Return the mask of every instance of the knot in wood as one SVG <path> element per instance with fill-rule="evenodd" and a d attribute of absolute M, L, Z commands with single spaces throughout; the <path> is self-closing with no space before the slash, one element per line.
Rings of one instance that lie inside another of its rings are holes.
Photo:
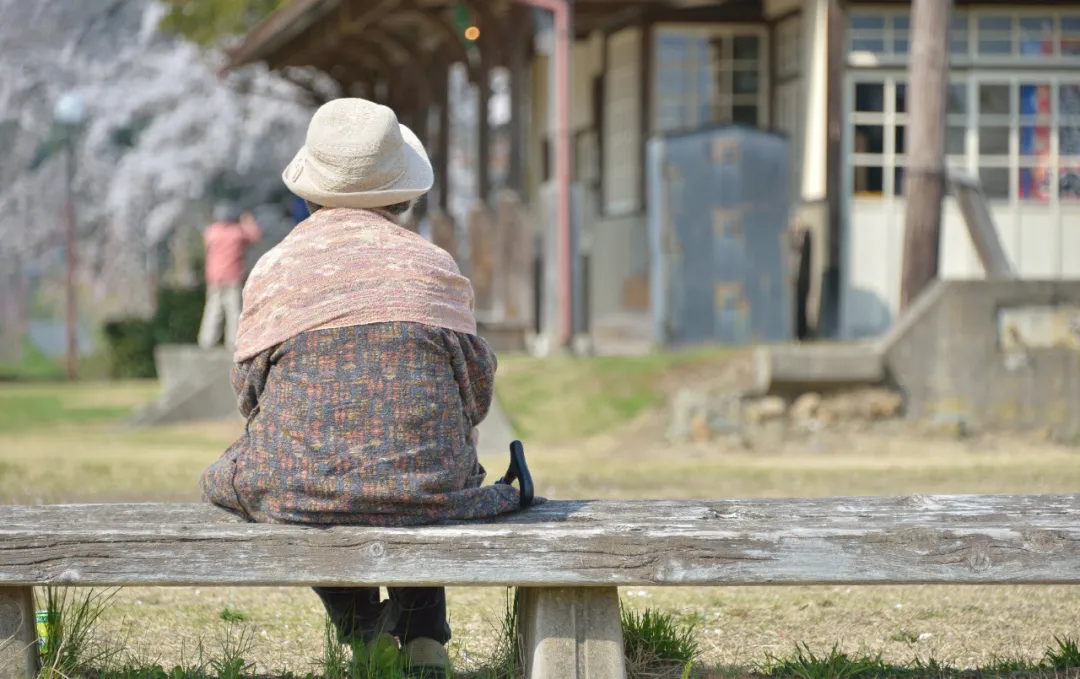
<path fill-rule="evenodd" d="M 383 544 L 379 542 L 374 542 L 368 547 L 368 551 L 371 557 L 376 558 L 382 558 L 385 554 L 386 550 Z"/>
<path fill-rule="evenodd" d="M 922 494 L 912 494 L 902 499 L 901 504 L 904 506 L 915 508 L 927 508 L 935 506 L 935 503 L 930 496 Z"/>
<path fill-rule="evenodd" d="M 992 562 L 989 554 L 984 548 L 980 546 L 973 551 L 968 560 L 968 564 L 973 571 L 979 573 L 989 570 L 992 566 Z"/>

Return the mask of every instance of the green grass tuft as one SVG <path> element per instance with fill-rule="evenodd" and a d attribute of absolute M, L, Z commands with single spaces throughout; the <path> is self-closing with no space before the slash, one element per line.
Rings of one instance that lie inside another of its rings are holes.
<path fill-rule="evenodd" d="M 124 645 L 115 641 L 101 638 L 96 635 L 96 628 L 118 589 L 100 590 L 95 589 L 77 590 L 66 588 L 46 587 L 37 608 L 48 611 L 48 621 L 45 625 L 45 637 L 42 644 L 41 677 L 54 678 L 79 676 L 89 668 L 107 670 L 116 666 L 122 658 Z"/>
<path fill-rule="evenodd" d="M 1068 637 L 1055 637 L 1055 646 L 1049 647 L 1045 654 L 1044 663 L 1050 668 L 1057 671 L 1073 671 L 1080 670 L 1080 646 L 1075 639 Z"/>
<path fill-rule="evenodd" d="M 244 622 L 247 620 L 247 616 L 243 612 L 226 605 L 219 614 L 219 618 L 224 621 L 230 623 Z"/>
<path fill-rule="evenodd" d="M 827 654 L 817 655 L 805 644 L 797 644 L 794 653 L 787 658 L 768 657 L 764 673 L 768 676 L 777 679 L 872 679 L 889 675 L 889 668 L 882 660 L 880 656 L 853 657 L 841 651 L 835 645 Z"/>
<path fill-rule="evenodd" d="M 698 658 L 700 650 L 695 635 L 696 622 L 680 621 L 672 614 L 654 609 L 646 609 L 640 612 L 634 612 L 624 607 L 621 613 L 623 633 L 624 650 L 627 661 L 627 673 L 630 678 L 660 677 L 688 675 L 689 669 Z"/>

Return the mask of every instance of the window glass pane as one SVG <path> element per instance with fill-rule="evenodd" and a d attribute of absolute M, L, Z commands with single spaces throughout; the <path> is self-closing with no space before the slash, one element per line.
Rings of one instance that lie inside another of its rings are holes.
<path fill-rule="evenodd" d="M 899 15 L 893 17 L 892 23 L 894 31 L 908 31 L 910 28 L 910 17 L 906 15 Z"/>
<path fill-rule="evenodd" d="M 1065 124 L 1059 127 L 1059 154 L 1062 156 L 1074 156 L 1080 158 L 1080 122 Z"/>
<path fill-rule="evenodd" d="M 907 111 L 906 102 L 906 83 L 899 83 L 896 85 L 895 96 L 895 111 L 899 113 L 903 113 Z"/>
<path fill-rule="evenodd" d="M 759 56 L 759 38 L 756 36 L 738 36 L 733 39 L 734 59 L 739 60 L 756 60 Z"/>
<path fill-rule="evenodd" d="M 659 35 L 657 49 L 657 59 L 660 61 L 682 61 L 686 59 L 688 48 L 688 40 L 686 35 L 664 32 Z"/>
<path fill-rule="evenodd" d="M 963 55 L 968 53 L 969 49 L 967 38 L 953 38 L 950 42 L 950 53 L 954 55 Z"/>
<path fill-rule="evenodd" d="M 951 18 L 950 25 L 950 32 L 954 33 L 962 32 L 966 33 L 969 26 L 969 20 L 967 14 L 956 14 Z"/>
<path fill-rule="evenodd" d="M 1048 158 L 1050 151 L 1050 126 L 1020 126 L 1019 131 L 1019 155 L 1024 159 L 1041 159 Z"/>
<path fill-rule="evenodd" d="M 1010 89 L 1009 85 L 1001 84 L 984 84 L 979 86 L 979 110 L 981 114 L 1008 115 L 1010 111 Z"/>
<path fill-rule="evenodd" d="M 852 14 L 851 19 L 851 28 L 854 30 L 883 30 L 885 26 L 885 17 L 880 15 Z"/>
<path fill-rule="evenodd" d="M 1032 168 L 1022 167 L 1019 171 L 1019 197 L 1023 200 L 1044 202 L 1049 200 L 1051 187 L 1051 174 L 1049 166 Z"/>
<path fill-rule="evenodd" d="M 979 53 L 985 55 L 1007 55 L 1012 53 L 1012 44 L 1011 39 L 995 39 L 983 38 L 979 40 L 978 47 Z"/>
<path fill-rule="evenodd" d="M 735 94 L 756 94 L 759 90 L 758 73 L 755 69 L 754 71 L 738 71 L 734 73 L 733 90 Z"/>
<path fill-rule="evenodd" d="M 758 126 L 758 107 L 755 105 L 735 105 L 732 109 L 732 122 L 755 126 Z"/>
<path fill-rule="evenodd" d="M 1054 54 L 1053 33 L 1053 20 L 1049 17 L 1025 17 L 1020 19 L 1020 54 L 1024 56 L 1033 57 L 1048 56 Z"/>
<path fill-rule="evenodd" d="M 979 128 L 979 153 L 982 155 L 1007 155 L 1009 152 L 1009 142 L 1010 132 L 1008 126 L 985 126 Z"/>
<path fill-rule="evenodd" d="M 1047 16 L 1045 17 L 1020 17 L 1020 25 L 1021 33 L 1025 35 L 1034 34 L 1039 37 L 1052 34 L 1053 28 L 1053 19 Z"/>
<path fill-rule="evenodd" d="M 896 54 L 907 54 L 909 50 L 909 40 L 905 37 L 903 38 L 895 38 L 893 42 L 893 52 Z"/>
<path fill-rule="evenodd" d="M 1080 201 L 1080 163 L 1062 166 L 1059 173 L 1059 192 L 1062 200 L 1076 201 Z"/>
<path fill-rule="evenodd" d="M 1061 22 L 1062 32 L 1073 32 L 1080 33 L 1080 15 L 1075 15 L 1073 16 L 1066 16 L 1062 17 Z"/>
<path fill-rule="evenodd" d="M 884 192 L 884 175 L 883 167 L 879 166 L 857 166 L 853 168 L 854 176 L 854 192 L 857 194 L 866 194 L 879 195 Z"/>
<path fill-rule="evenodd" d="M 881 54 L 885 52 L 885 42 L 883 38 L 854 38 L 852 41 L 852 50 L 870 52 L 877 54 Z"/>
<path fill-rule="evenodd" d="M 1051 104 L 1052 85 L 1048 83 L 1038 83 L 1036 84 L 1021 84 L 1019 88 L 1019 111 L 1021 116 L 1048 116 L 1052 115 Z"/>
<path fill-rule="evenodd" d="M 906 127 L 901 125 L 896 127 L 894 133 L 894 148 L 896 154 L 905 154 L 905 147 Z"/>
<path fill-rule="evenodd" d="M 897 167 L 894 171 L 894 195 L 901 196 L 905 195 L 906 186 L 904 180 L 905 168 L 901 167 Z"/>
<path fill-rule="evenodd" d="M 1062 116 L 1080 116 L 1080 85 L 1074 84 L 1063 84 L 1059 86 L 1059 111 Z"/>
<path fill-rule="evenodd" d="M 966 147 L 967 131 L 965 127 L 949 126 L 946 130 L 946 155 L 962 155 L 966 153 Z"/>
<path fill-rule="evenodd" d="M 884 112 L 884 85 L 880 83 L 856 83 L 855 88 L 855 110 L 859 112 Z"/>
<path fill-rule="evenodd" d="M 857 125 L 855 128 L 855 143 L 854 150 L 857 153 L 872 154 L 880 154 L 884 153 L 884 130 L 883 126 L 877 125 Z"/>
<path fill-rule="evenodd" d="M 967 104 L 967 97 L 968 89 L 966 84 L 950 83 L 947 93 L 947 113 L 952 114 L 966 114 L 968 109 Z"/>
<path fill-rule="evenodd" d="M 1009 170 L 1006 168 L 992 168 L 982 167 L 979 171 L 979 177 L 987 197 L 991 199 L 1008 199 L 1010 194 L 1009 189 Z"/>
<path fill-rule="evenodd" d="M 1080 36 L 1072 37 L 1062 37 L 1060 49 L 1063 55 L 1071 56 L 1080 55 Z"/>
<path fill-rule="evenodd" d="M 978 17 L 977 24 L 980 31 L 1001 31 L 1006 32 L 1011 30 L 1012 26 L 1012 21 L 1011 17 L 1003 15 L 984 15 Z"/>

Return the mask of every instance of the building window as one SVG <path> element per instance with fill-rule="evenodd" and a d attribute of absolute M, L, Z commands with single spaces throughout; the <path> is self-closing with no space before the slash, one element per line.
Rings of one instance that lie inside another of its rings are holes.
<path fill-rule="evenodd" d="M 694 129 L 712 124 L 739 123 L 756 126 L 768 125 L 767 34 L 765 28 L 709 27 L 658 27 L 655 32 L 655 97 L 653 129 L 660 132 Z"/>
<path fill-rule="evenodd" d="M 951 20 L 950 35 L 950 53 L 954 62 L 1029 62 L 1033 60 L 1065 60 L 1073 64 L 1080 55 L 1080 13 L 1073 11 L 1047 11 L 1035 13 L 997 11 L 973 12 L 955 12 Z M 849 20 L 849 48 L 852 60 L 861 65 L 905 62 L 910 49 L 910 12 L 906 9 L 889 10 L 860 10 L 851 12 Z"/>
<path fill-rule="evenodd" d="M 985 193 L 991 200 L 1043 203 L 1080 200 L 1080 77 L 1074 75 L 1002 76 L 976 74 L 968 79 L 956 74 L 948 89 L 945 144 L 948 166 L 973 170 L 981 179 Z M 863 73 L 850 85 L 849 96 L 852 103 L 849 126 L 855 195 L 888 197 L 903 195 L 903 172 L 906 165 L 908 112 L 905 78 L 902 74 Z"/>

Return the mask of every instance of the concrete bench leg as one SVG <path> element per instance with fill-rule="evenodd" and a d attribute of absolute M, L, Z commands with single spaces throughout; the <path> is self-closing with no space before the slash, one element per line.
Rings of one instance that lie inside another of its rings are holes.
<path fill-rule="evenodd" d="M 0 587 L 0 679 L 31 679 L 37 675 L 37 637 L 32 592 L 31 587 Z"/>
<path fill-rule="evenodd" d="M 530 679 L 625 679 L 625 664 L 618 593 L 617 587 L 594 587 L 590 588 L 521 588 L 519 596 L 519 617 L 524 646 L 525 678 Z"/>

